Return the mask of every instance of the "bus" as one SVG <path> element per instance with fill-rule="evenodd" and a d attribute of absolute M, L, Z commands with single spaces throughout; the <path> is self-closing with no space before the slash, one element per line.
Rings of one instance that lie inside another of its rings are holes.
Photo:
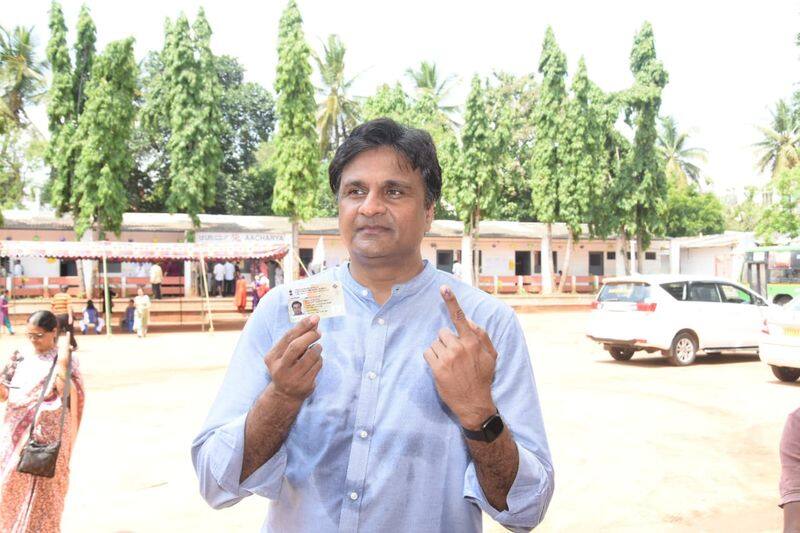
<path fill-rule="evenodd" d="M 746 251 L 740 281 L 749 286 L 751 290 L 760 294 L 768 300 L 779 305 L 783 305 L 795 298 L 800 298 L 800 243 L 783 246 L 765 246 Z"/>

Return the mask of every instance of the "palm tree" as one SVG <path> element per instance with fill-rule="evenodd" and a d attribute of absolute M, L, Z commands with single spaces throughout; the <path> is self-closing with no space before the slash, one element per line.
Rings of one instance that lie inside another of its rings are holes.
<path fill-rule="evenodd" d="M 688 133 L 678 131 L 677 123 L 673 118 L 668 116 L 660 119 L 661 127 L 657 141 L 657 147 L 664 161 L 667 175 L 673 177 L 680 185 L 687 186 L 690 180 L 699 185 L 701 170 L 695 162 L 706 162 L 706 149 L 686 146 Z"/>
<path fill-rule="evenodd" d="M 423 61 L 420 65 L 419 70 L 415 70 L 410 68 L 406 70 L 406 74 L 414 83 L 416 89 L 420 92 L 426 92 L 431 94 L 434 98 L 440 110 L 447 114 L 456 111 L 456 106 L 443 106 L 439 104 L 446 98 L 450 90 L 449 84 L 456 79 L 456 75 L 450 75 L 440 81 L 440 74 L 437 70 L 436 64 Z"/>
<path fill-rule="evenodd" d="M 326 155 L 333 149 L 337 148 L 340 143 L 357 124 L 360 117 L 360 112 L 358 102 L 347 94 L 356 77 L 346 80 L 344 75 L 346 47 L 337 35 L 329 35 L 327 43 L 323 43 L 323 53 L 321 57 L 315 53 L 314 58 L 318 66 L 323 85 L 318 91 L 323 98 L 319 103 L 317 126 L 320 137 L 320 147 L 322 155 Z"/>
<path fill-rule="evenodd" d="M 771 113 L 772 117 L 771 125 L 758 127 L 764 136 L 762 140 L 754 145 L 760 151 L 761 156 L 758 162 L 758 171 L 763 172 L 769 167 L 773 179 L 782 171 L 796 166 L 800 160 L 798 153 L 800 146 L 800 120 L 784 100 L 779 100 Z"/>
<path fill-rule="evenodd" d="M 29 103 L 34 103 L 44 96 L 46 92 L 46 86 L 44 74 L 46 67 L 46 61 L 38 59 L 36 53 L 36 45 L 33 38 L 32 29 L 18 26 L 9 32 L 0 26 L 0 111 L 18 126 L 22 125 L 23 116 L 29 122 L 24 106 Z"/>

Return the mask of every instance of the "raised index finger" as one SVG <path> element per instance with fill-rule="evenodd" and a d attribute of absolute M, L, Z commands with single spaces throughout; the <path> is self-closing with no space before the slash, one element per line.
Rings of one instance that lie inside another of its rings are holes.
<path fill-rule="evenodd" d="M 441 295 L 448 309 L 451 320 L 453 323 L 459 336 L 462 337 L 474 334 L 469 326 L 466 315 L 459 304 L 451 288 L 447 284 L 440 287 Z"/>
<path fill-rule="evenodd" d="M 302 320 L 284 334 L 279 341 L 275 344 L 271 350 L 279 358 L 286 350 L 291 342 L 308 332 L 316 328 L 319 322 L 319 316 L 313 315 Z"/>

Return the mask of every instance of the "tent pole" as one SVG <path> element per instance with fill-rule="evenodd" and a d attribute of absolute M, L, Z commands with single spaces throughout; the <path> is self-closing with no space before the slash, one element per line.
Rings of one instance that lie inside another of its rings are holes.
<path fill-rule="evenodd" d="M 201 265 L 205 300 L 206 308 L 208 314 L 209 320 L 209 331 L 212 332 L 214 331 L 213 322 L 213 317 L 210 306 L 209 294 L 208 289 L 208 285 L 205 260 L 203 255 L 201 255 Z"/>
<path fill-rule="evenodd" d="M 107 258 L 105 252 L 103 255 L 103 266 L 104 288 L 104 296 L 105 294 L 104 303 L 104 309 L 106 317 L 106 326 L 107 336 L 112 336 L 111 317 L 109 294 L 107 264 Z"/>

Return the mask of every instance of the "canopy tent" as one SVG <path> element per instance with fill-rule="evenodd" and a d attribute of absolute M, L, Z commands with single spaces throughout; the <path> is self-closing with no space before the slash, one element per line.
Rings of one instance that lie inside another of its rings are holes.
<path fill-rule="evenodd" d="M 100 259 L 137 262 L 141 261 L 168 260 L 200 261 L 205 260 L 274 259 L 281 259 L 288 253 L 289 247 L 281 242 L 212 242 L 190 243 L 156 243 L 93 241 L 83 242 L 61 241 L 0 241 L 0 256 L 15 258 L 24 257 L 42 257 L 64 259 Z"/>
<path fill-rule="evenodd" d="M 111 334 L 111 326 L 108 291 L 107 261 L 149 262 L 163 260 L 199 261 L 201 265 L 206 309 L 209 319 L 210 331 L 213 331 L 213 319 L 210 306 L 206 273 L 206 260 L 235 260 L 248 259 L 281 260 L 289 251 L 288 245 L 281 242 L 212 242 L 190 243 L 156 243 L 93 241 L 80 242 L 66 241 L 10 241 L 0 241 L 0 257 L 18 258 L 23 257 L 39 257 L 63 259 L 95 259 L 103 261 L 106 324 L 108 334 Z"/>

